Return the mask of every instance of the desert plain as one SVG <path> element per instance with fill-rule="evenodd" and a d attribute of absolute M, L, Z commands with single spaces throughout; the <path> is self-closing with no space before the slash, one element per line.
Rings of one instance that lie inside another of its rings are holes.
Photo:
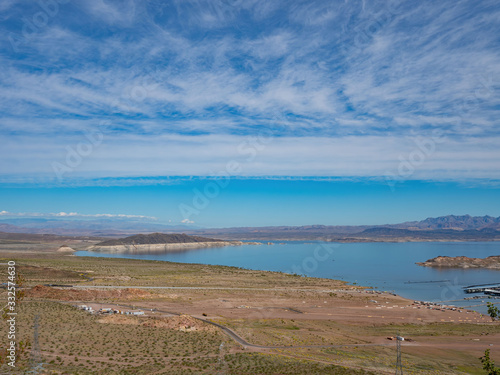
<path fill-rule="evenodd" d="M 480 358 L 488 348 L 494 361 L 500 362 L 500 325 L 488 317 L 472 311 L 423 305 L 390 293 L 375 291 L 341 281 L 227 267 L 114 258 L 77 257 L 72 251 L 89 247 L 93 242 L 82 240 L 65 240 L 64 244 L 50 238 L 46 241 L 4 241 L 0 246 L 0 280 L 7 279 L 7 261 L 15 261 L 18 274 L 22 276 L 19 288 L 24 294 L 17 307 L 17 341 L 25 343 L 14 368 L 8 367 L 5 360 L 0 365 L 1 373 L 24 373 L 37 366 L 42 374 L 394 374 L 396 362 L 396 335 L 404 337 L 401 347 L 404 372 L 408 374 L 483 374 Z M 8 326 L 3 320 L 0 325 L 0 346 L 4 357 Z M 6 288 L 0 290 L 2 306 L 8 301 Z M 101 309 L 116 310 L 117 314 L 98 314 Z M 92 313 L 81 309 L 82 304 L 92 309 Z M 136 311 L 143 315 L 124 315 Z"/>

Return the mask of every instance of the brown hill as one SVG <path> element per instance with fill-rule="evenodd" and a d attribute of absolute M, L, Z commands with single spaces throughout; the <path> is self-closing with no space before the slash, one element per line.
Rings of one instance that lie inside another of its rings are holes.
<path fill-rule="evenodd" d="M 216 239 L 197 236 L 193 236 L 184 234 L 173 234 L 155 233 L 150 234 L 140 234 L 120 239 L 107 240 L 97 244 L 96 246 L 106 246 L 129 245 L 159 244 L 187 243 L 210 242 L 223 242 L 223 240 Z"/>

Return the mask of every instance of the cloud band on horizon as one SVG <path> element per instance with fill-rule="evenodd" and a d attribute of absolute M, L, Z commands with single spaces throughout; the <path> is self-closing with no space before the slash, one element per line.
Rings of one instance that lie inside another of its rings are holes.
<path fill-rule="evenodd" d="M 0 30 L 7 37 L 1 40 L 0 104 L 1 182 L 30 184 L 55 179 L 54 162 L 68 167 L 60 180 L 87 183 L 97 178 L 184 175 L 206 176 L 221 171 L 232 159 L 241 164 L 240 176 L 346 176 L 418 179 L 500 179 L 498 109 L 500 90 L 500 10 L 495 1 L 455 1 L 407 3 L 378 1 L 371 2 L 315 1 L 311 2 L 207 1 L 201 0 L 175 1 L 159 4 L 130 0 L 101 2 L 59 1 L 56 9 L 42 9 L 38 1 L 30 4 L 3 3 Z M 47 13 L 47 20 L 27 35 L 22 32 L 39 12 Z M 441 133 L 429 154 L 417 144 L 434 139 L 436 129 Z M 254 145 L 260 133 L 271 128 L 270 140 Z M 102 143 L 93 144 L 85 134 L 102 134 Z M 76 153 L 74 164 L 68 162 L 70 152 Z M 8 37 L 17 37 L 15 50 Z"/>

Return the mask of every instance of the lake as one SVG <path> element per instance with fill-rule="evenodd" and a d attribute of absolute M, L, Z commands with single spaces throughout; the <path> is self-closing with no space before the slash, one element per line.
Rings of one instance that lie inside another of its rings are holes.
<path fill-rule="evenodd" d="M 422 242 L 400 243 L 342 243 L 289 241 L 282 244 L 233 246 L 164 253 L 144 254 L 113 254 L 79 251 L 74 254 L 78 256 L 112 257 L 157 260 L 175 262 L 234 266 L 257 270 L 278 271 L 301 274 L 309 276 L 343 280 L 383 291 L 391 291 L 409 299 L 438 302 L 453 301 L 448 303 L 458 306 L 468 306 L 477 311 L 485 312 L 487 308 L 473 305 L 484 303 L 479 300 L 464 301 L 463 298 L 474 294 L 465 295 L 461 287 L 478 284 L 500 283 L 500 270 L 476 269 L 442 269 L 423 267 L 414 264 L 440 255 L 449 256 L 487 257 L 493 255 L 500 255 L 500 242 Z M 490 300 L 495 303 L 500 300 Z"/>

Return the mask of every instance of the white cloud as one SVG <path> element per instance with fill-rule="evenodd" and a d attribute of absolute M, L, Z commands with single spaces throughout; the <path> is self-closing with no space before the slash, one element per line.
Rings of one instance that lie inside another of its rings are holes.
<path fill-rule="evenodd" d="M 69 217 L 73 216 L 77 216 L 79 215 L 75 212 L 70 213 L 60 212 L 61 213 L 52 214 L 55 216 L 68 217 L 69 215 Z"/>
<path fill-rule="evenodd" d="M 116 214 L 82 214 L 75 212 L 66 213 L 66 212 L 53 213 L 27 212 L 23 213 L 19 212 L 15 213 L 15 212 L 0 211 L 0 215 L 4 216 L 15 217 L 22 217 L 26 218 L 33 217 L 42 217 L 49 218 L 53 217 L 57 218 L 61 217 L 68 218 L 107 218 L 134 219 L 157 220 L 157 218 L 155 217 L 140 215 Z"/>
<path fill-rule="evenodd" d="M 133 0 L 123 1 L 119 4 L 113 5 L 109 2 L 104 0 L 95 0 L 91 2 L 82 2 L 87 9 L 95 18 L 103 20 L 112 25 L 119 24 L 125 26 L 129 26 L 133 20 L 136 10 L 136 4 Z"/>
<path fill-rule="evenodd" d="M 422 163 L 418 163 L 411 178 L 435 178 L 439 176 L 446 179 L 463 177 L 474 178 L 500 178 L 500 153 L 498 152 L 499 136 L 493 136 L 487 139 L 467 138 L 458 139 L 452 136 L 444 135 L 433 141 L 431 132 L 426 136 L 387 136 L 378 135 L 330 137 L 295 137 L 261 138 L 230 135 L 201 135 L 196 137 L 177 135 L 140 136 L 136 135 L 108 135 L 100 146 L 84 157 L 80 164 L 64 175 L 63 183 L 77 183 L 81 178 L 179 176 L 208 176 L 226 171 L 228 163 L 234 160 L 241 169 L 235 174 L 242 176 L 278 175 L 288 176 L 384 176 L 386 172 L 397 170 L 402 158 L 408 159 L 414 151 L 419 151 L 419 144 L 433 142 L 432 150 Z M 82 135 L 69 138 L 63 143 L 48 136 L 39 135 L 35 138 L 39 146 L 33 150 L 34 139 L 23 137 L 13 137 L 0 151 L 0 157 L 4 162 L 4 182 L 24 178 L 58 182 L 52 167 L 52 162 L 67 163 L 67 146 L 76 149 L 78 144 L 86 139 Z M 21 174 L 18 167 L 19 163 L 25 165 Z"/>
<path fill-rule="evenodd" d="M 282 2 L 181 0 L 148 8 L 148 2 L 135 1 L 109 2 L 101 0 L 64 8 L 73 18 L 54 17 L 46 28 L 33 35 L 23 47 L 22 65 L 15 53 L 0 56 L 0 110 L 3 116 L 0 128 L 3 181 L 40 181 L 54 178 L 51 162 L 65 163 L 67 149 L 85 141 L 84 131 L 99 128 L 105 140 L 68 173 L 64 179 L 81 178 L 156 176 L 183 174 L 207 175 L 222 168 L 230 160 L 244 161 L 248 155 L 237 151 L 240 144 L 276 122 L 282 123 L 273 141 L 260 150 L 254 160 L 244 163 L 242 175 L 277 175 L 380 176 L 398 166 L 399 158 L 413 152 L 415 139 L 428 136 L 433 129 L 443 129 L 446 141 L 415 172 L 412 177 L 483 178 L 499 176 L 499 156 L 494 147 L 499 138 L 498 111 L 500 80 L 500 55 L 497 38 L 500 9 L 488 2 L 397 3 L 397 8 L 386 2 Z M 14 2 L 5 7 L 6 17 L 20 16 Z M 100 126 L 100 120 L 112 120 L 108 125 Z"/>
<path fill-rule="evenodd" d="M 183 219 L 181 222 L 181 223 L 188 224 L 194 224 L 194 221 L 187 219 Z"/>

